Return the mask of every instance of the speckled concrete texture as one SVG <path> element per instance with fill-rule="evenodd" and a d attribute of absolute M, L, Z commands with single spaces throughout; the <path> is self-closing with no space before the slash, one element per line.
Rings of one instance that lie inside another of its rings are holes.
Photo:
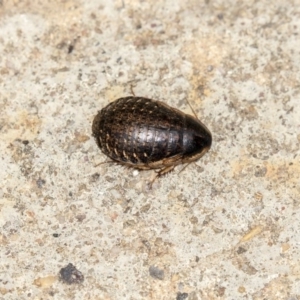
<path fill-rule="evenodd" d="M 300 47 L 300 2 L 283 0 L 239 1 L 186 1 L 182 0 L 150 1 L 127 0 L 119 1 L 25 1 L 0 1 L 0 147 L 1 151 L 0 192 L 0 299 L 129 299 L 203 300 L 210 299 L 300 299 Z M 98 164 L 107 160 L 98 148 L 91 134 L 92 121 L 98 110 L 119 97 L 131 95 L 130 85 L 134 86 L 134 94 L 159 100 L 190 114 L 188 99 L 199 117 L 213 133 L 213 147 L 202 159 L 184 169 L 180 165 L 170 174 L 156 181 L 150 191 L 147 184 L 155 175 L 154 171 L 138 171 L 115 164 Z"/>

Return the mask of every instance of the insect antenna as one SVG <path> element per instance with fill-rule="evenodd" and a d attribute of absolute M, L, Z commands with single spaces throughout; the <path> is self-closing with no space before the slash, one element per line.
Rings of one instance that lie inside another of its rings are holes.
<path fill-rule="evenodd" d="M 197 120 L 199 120 L 197 116 L 195 111 L 192 106 L 188 100 L 187 98 L 186 100 L 187 102 L 194 115 Z"/>
<path fill-rule="evenodd" d="M 133 85 L 131 83 L 130 85 L 130 89 L 133 96 L 136 97 L 133 89 Z"/>
<path fill-rule="evenodd" d="M 186 100 L 188 104 L 196 119 L 200 121 L 194 109 L 188 100 L 187 98 Z M 197 163 L 194 161 L 192 162 L 190 162 L 185 165 L 178 173 L 179 174 L 183 171 L 192 163 Z"/>

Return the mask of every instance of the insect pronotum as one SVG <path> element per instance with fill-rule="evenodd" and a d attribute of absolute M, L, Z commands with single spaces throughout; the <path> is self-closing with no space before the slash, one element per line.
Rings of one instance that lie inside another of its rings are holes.
<path fill-rule="evenodd" d="M 139 169 L 158 169 L 158 177 L 174 169 L 176 165 L 188 163 L 195 161 L 202 157 L 210 148 L 212 143 L 212 135 L 205 125 L 197 118 L 182 112 L 162 102 L 142 97 L 130 96 L 128 97 L 120 98 L 109 104 L 97 113 L 93 121 L 92 130 L 94 136 L 97 144 L 104 154 L 116 162 Z"/>

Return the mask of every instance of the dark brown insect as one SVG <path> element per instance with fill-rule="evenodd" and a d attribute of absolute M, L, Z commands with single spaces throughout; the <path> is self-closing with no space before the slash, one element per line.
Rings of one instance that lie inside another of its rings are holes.
<path fill-rule="evenodd" d="M 114 161 L 140 169 L 160 169 L 157 175 L 162 175 L 172 170 L 176 165 L 180 164 L 189 163 L 198 159 L 204 155 L 211 148 L 212 138 L 211 133 L 204 124 L 194 117 L 186 114 L 161 102 L 141 97 L 130 96 L 118 99 L 108 105 L 99 112 L 94 119 L 92 127 L 92 132 L 101 151 Z"/>

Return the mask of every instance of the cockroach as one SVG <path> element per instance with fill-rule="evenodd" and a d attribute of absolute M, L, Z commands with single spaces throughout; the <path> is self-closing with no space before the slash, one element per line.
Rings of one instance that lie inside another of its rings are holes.
<path fill-rule="evenodd" d="M 132 96 L 120 98 L 109 104 L 97 113 L 93 121 L 92 132 L 97 144 L 104 154 L 116 162 L 139 169 L 158 169 L 158 176 L 168 173 L 176 166 L 180 164 L 190 163 L 199 159 L 210 149 L 212 142 L 212 135 L 206 126 L 197 118 L 182 112 L 162 102 L 142 97 Z"/>

